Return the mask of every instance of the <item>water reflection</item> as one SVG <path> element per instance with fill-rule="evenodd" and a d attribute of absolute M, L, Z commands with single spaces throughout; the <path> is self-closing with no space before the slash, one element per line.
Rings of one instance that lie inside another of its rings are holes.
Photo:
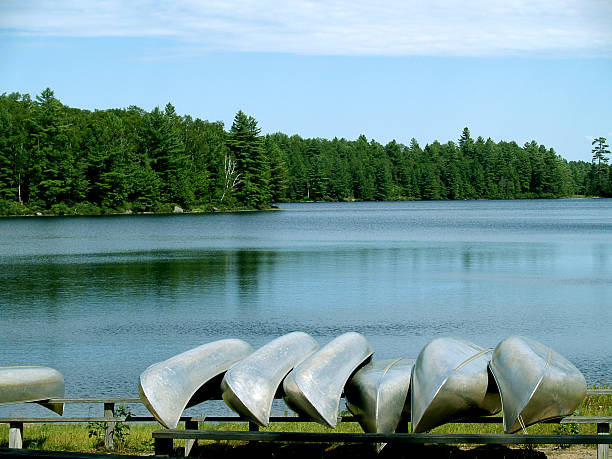
<path fill-rule="evenodd" d="M 249 301 L 251 297 L 256 295 L 258 291 L 259 274 L 260 268 L 265 268 L 266 264 L 270 262 L 269 258 L 263 253 L 259 251 L 252 251 L 240 250 L 235 254 L 236 266 L 235 274 L 239 291 L 239 295 L 242 300 L 242 306 L 247 307 L 254 307 L 253 302 Z"/>
<path fill-rule="evenodd" d="M 490 347 L 509 334 L 523 334 L 546 343 L 575 362 L 591 383 L 612 381 L 612 364 L 609 360 L 612 286 L 612 216 L 607 201 L 563 208 L 560 202 L 482 203 L 400 203 L 287 206 L 296 210 L 263 214 L 97 219 L 11 221 L 12 229 L 0 220 L 0 327 L 1 365 L 35 363 L 56 367 L 65 374 L 69 396 L 134 396 L 139 373 L 150 364 L 211 340 L 238 336 L 256 347 L 294 329 L 308 332 L 322 344 L 351 329 L 366 334 L 378 358 L 415 357 L 423 345 L 439 335 L 456 336 Z M 20 233 L 26 244 L 11 235 Z"/>

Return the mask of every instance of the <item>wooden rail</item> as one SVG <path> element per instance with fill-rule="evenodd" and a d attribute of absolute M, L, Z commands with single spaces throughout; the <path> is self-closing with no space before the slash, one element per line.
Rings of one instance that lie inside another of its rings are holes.
<path fill-rule="evenodd" d="M 44 400 L 37 402 L 53 403 L 76 404 L 103 404 L 104 413 L 104 417 L 28 417 L 0 418 L 0 423 L 9 423 L 9 448 L 20 449 L 23 445 L 23 428 L 25 423 L 63 423 L 102 422 L 106 423 L 105 431 L 104 444 L 105 448 L 110 449 L 114 449 L 114 430 L 117 422 L 125 422 L 128 417 L 115 417 L 115 404 L 142 403 L 139 398 L 121 397 L 123 398 L 60 398 Z M 150 421 L 155 421 L 152 417 Z"/>
<path fill-rule="evenodd" d="M 588 389 L 587 392 L 587 396 L 598 395 L 612 395 L 612 389 Z"/>
<path fill-rule="evenodd" d="M 608 436 L 612 417 L 599 417 L 569 416 L 561 419 L 544 421 L 546 423 L 560 423 L 597 424 L 597 435 L 519 434 L 411 434 L 403 433 L 387 434 L 321 433 L 287 432 L 260 432 L 257 425 L 249 421 L 249 431 L 222 431 L 198 430 L 198 417 L 185 422 L 185 429 L 166 429 L 153 432 L 156 455 L 167 456 L 172 453 L 174 439 L 185 439 L 185 456 L 188 456 L 191 450 L 198 440 L 278 441 L 287 442 L 364 443 L 420 443 L 443 444 L 592 444 L 598 444 L 597 459 L 609 459 L 609 446 L 612 442 L 612 436 Z M 502 417 L 478 417 L 462 420 L 457 420 L 452 423 L 503 423 Z M 297 417 L 270 418 L 270 422 L 295 422 L 302 421 L 311 422 L 311 420 Z M 209 421 L 213 419 L 220 421 L 245 421 L 235 417 L 228 418 L 204 418 Z M 355 417 L 339 417 L 338 422 L 357 422 Z"/>
<path fill-rule="evenodd" d="M 529 445 L 542 444 L 603 444 L 607 446 L 612 443 L 612 436 L 586 435 L 515 434 L 410 434 L 406 433 L 384 434 L 362 433 L 323 433 L 301 432 L 267 432 L 231 431 L 190 430 L 166 429 L 152 432 L 155 443 L 155 454 L 159 456 L 167 456 L 173 453 L 173 439 L 182 439 L 194 441 L 201 440 L 219 440 L 291 442 L 354 443 L 394 443 L 417 444 L 525 444 Z"/>
<path fill-rule="evenodd" d="M 97 422 L 106 423 L 104 443 L 106 449 L 114 449 L 114 430 L 117 422 L 157 422 L 153 416 L 115 416 L 115 404 L 143 403 L 139 398 L 122 397 L 124 398 L 66 398 L 45 400 L 45 402 L 72 404 L 104 404 L 104 417 L 0 417 L 0 423 L 9 423 L 9 448 L 23 448 L 23 424 L 38 423 L 82 423 Z M 215 435 L 231 437 L 235 435 L 242 438 L 246 434 L 256 436 L 258 441 L 286 441 L 343 442 L 342 435 L 366 435 L 367 440 L 355 440 L 359 442 L 381 442 L 373 439 L 372 434 L 346 434 L 330 433 L 326 440 L 293 440 L 285 438 L 296 438 L 307 433 L 287 432 L 280 433 L 260 432 L 256 424 L 249 422 L 249 431 L 198 431 L 198 422 L 247 422 L 236 416 L 209 416 L 205 417 L 183 416 L 179 419 L 185 423 L 185 430 L 167 429 L 153 432 L 157 450 L 160 441 L 160 451 L 168 448 L 168 439 L 172 443 L 172 438 L 186 439 L 185 454 L 189 454 L 192 447 L 198 439 L 214 439 Z M 536 436 L 544 443 L 559 443 L 566 444 L 583 443 L 598 444 L 598 459 L 609 459 L 609 446 L 611 437 L 604 437 L 577 435 L 557 435 L 549 436 L 559 441 L 544 441 L 548 436 L 540 434 Z M 568 416 L 560 420 L 544 421 L 548 423 L 562 423 L 597 424 L 597 435 L 609 435 L 612 417 L 600 417 Z M 480 417 L 456 421 L 458 423 L 502 423 L 502 417 Z M 286 417 L 276 417 L 272 416 L 269 422 L 312 422 L 309 418 L 296 416 Z M 424 442 L 414 440 L 413 443 L 474 443 L 477 438 L 483 438 L 481 434 L 469 434 L 474 441 L 457 442 L 452 440 L 453 436 L 446 436 L 447 440 Z M 484 443 L 512 444 L 517 441 L 501 441 L 507 438 L 497 435 L 489 435 L 490 439 Z M 612 395 L 612 389 L 589 389 L 586 396 L 601 395 Z M 407 435 L 417 439 L 416 434 L 393 434 L 399 440 L 386 440 L 382 442 L 411 442 L 402 438 Z M 523 443 L 531 444 L 531 436 L 514 434 L 506 437 L 517 439 L 524 439 Z M 352 416 L 338 417 L 338 422 L 357 422 L 356 418 Z M 273 440 L 271 434 L 289 434 L 281 440 Z M 182 435 L 186 432 L 195 432 L 194 437 L 187 438 Z M 432 434 L 417 434 L 427 436 L 431 440 L 438 438 Z M 560 441 L 566 437 L 572 437 L 573 441 Z M 169 439 L 163 431 L 175 436 Z M 584 438 L 590 439 L 583 442 L 574 440 Z M 242 440 L 253 440 L 249 437 Z M 335 440 L 329 440 L 334 436 Z"/>

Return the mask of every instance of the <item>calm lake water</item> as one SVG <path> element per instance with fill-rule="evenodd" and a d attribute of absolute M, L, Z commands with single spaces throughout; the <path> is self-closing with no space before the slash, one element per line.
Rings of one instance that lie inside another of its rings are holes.
<path fill-rule="evenodd" d="M 282 334 L 296 330 L 306 331 L 322 345 L 345 331 L 363 332 L 375 350 L 375 358 L 415 357 L 425 343 L 438 336 L 456 336 L 491 348 L 508 335 L 521 334 L 545 343 L 570 359 L 584 374 L 589 384 L 612 381 L 612 200 L 580 200 L 283 204 L 284 211 L 199 215 L 83 217 L 77 218 L 0 218 L 0 365 L 44 364 L 59 369 L 65 377 L 67 397 L 137 396 L 138 375 L 149 365 L 206 342 L 229 337 L 242 338 L 257 347 Z M 0 415 L 20 414 L 41 408 L 13 405 L 0 407 Z M 67 413 L 88 409 L 72 405 Z"/>

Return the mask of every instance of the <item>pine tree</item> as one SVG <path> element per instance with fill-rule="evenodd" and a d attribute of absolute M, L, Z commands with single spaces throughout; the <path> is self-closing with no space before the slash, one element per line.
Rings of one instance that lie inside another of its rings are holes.
<path fill-rule="evenodd" d="M 606 173 L 607 165 L 609 159 L 607 155 L 610 154 L 609 146 L 606 142 L 606 138 L 600 137 L 593 140 L 591 145 L 595 145 L 592 151 L 593 155 L 592 162 L 596 169 L 596 183 L 597 195 L 603 196 L 609 194 L 610 182 L 607 183 Z"/>
<path fill-rule="evenodd" d="M 592 150 L 593 155 L 592 160 L 593 163 L 597 163 L 598 169 L 600 172 L 602 169 L 602 163 L 607 164 L 609 158 L 606 155 L 610 154 L 609 146 L 606 142 L 606 138 L 602 137 L 593 140 L 591 144 L 596 146 Z"/>
<path fill-rule="evenodd" d="M 270 193 L 270 198 L 272 202 L 279 202 L 284 200 L 286 196 L 288 174 L 286 162 L 283 153 L 277 144 L 272 141 L 270 137 L 267 137 L 265 144 L 267 153 L 270 163 L 270 179 L 269 183 Z"/>
<path fill-rule="evenodd" d="M 163 112 L 157 107 L 149 114 L 145 115 L 142 136 L 142 147 L 152 169 L 157 173 L 162 182 L 161 197 L 162 201 L 179 203 L 184 206 L 192 203 L 194 199 L 193 190 L 191 186 L 191 171 L 180 129 L 180 119 L 171 104 L 167 104 Z"/>
<path fill-rule="evenodd" d="M 462 132 L 461 136 L 459 140 L 459 147 L 464 155 L 467 157 L 472 157 L 474 150 L 474 142 L 469 131 L 468 127 L 465 127 Z"/>
<path fill-rule="evenodd" d="M 76 171 L 74 158 L 68 133 L 69 121 L 63 105 L 54 96 L 54 92 L 47 87 L 36 99 L 36 107 L 34 120 L 35 126 L 33 136 L 35 140 L 32 165 L 33 175 L 30 185 L 30 198 L 49 207 L 58 204 L 74 204 L 72 185 L 75 180 Z"/>
<path fill-rule="evenodd" d="M 4 199 L 8 200 L 17 201 L 19 197 L 16 176 L 15 154 L 16 150 L 13 146 L 12 138 L 14 134 L 15 129 L 12 115 L 3 105 L 0 109 L 0 199 Z"/>
<path fill-rule="evenodd" d="M 241 180 L 237 187 L 237 197 L 239 202 L 248 207 L 261 209 L 268 207 L 270 202 L 269 183 L 269 163 L 264 152 L 260 131 L 254 118 L 245 114 L 240 109 L 235 116 L 227 141 L 227 145 L 236 163 L 237 169 L 241 176 Z"/>

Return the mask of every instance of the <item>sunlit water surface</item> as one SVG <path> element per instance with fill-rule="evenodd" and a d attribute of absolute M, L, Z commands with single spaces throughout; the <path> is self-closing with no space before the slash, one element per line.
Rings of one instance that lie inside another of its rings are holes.
<path fill-rule="evenodd" d="M 222 338 L 239 337 L 257 347 L 287 332 L 303 329 L 323 345 L 346 330 L 362 332 L 375 350 L 375 358 L 415 357 L 428 340 L 441 336 L 457 336 L 491 348 L 508 335 L 521 334 L 545 343 L 567 357 L 584 373 L 589 384 L 612 381 L 612 200 L 581 200 L 283 204 L 283 211 L 201 215 L 83 217 L 77 218 L 16 218 L 0 219 L 0 365 L 44 364 L 59 369 L 66 379 L 66 397 L 136 397 L 138 377 L 147 366 L 198 345 Z M 43 414 L 44 409 L 27 405 L 0 406 L 0 415 Z M 212 402 L 190 409 L 190 413 L 230 413 L 222 402 Z M 100 407 L 71 405 L 66 413 L 88 412 L 100 416 Z M 276 412 L 287 409 L 277 401 Z"/>

